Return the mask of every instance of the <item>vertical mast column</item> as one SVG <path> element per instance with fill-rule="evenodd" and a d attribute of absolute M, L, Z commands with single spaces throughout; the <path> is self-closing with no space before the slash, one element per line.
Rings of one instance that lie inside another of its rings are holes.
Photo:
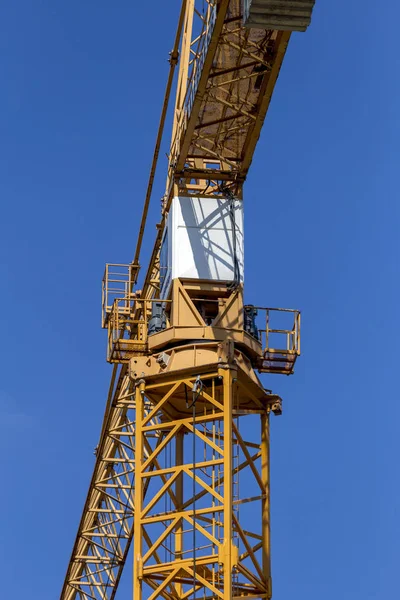
<path fill-rule="evenodd" d="M 135 440 L 136 444 L 135 461 L 135 503 L 134 522 L 133 577 L 133 600 L 142 600 L 142 585 L 143 571 L 142 554 L 143 550 L 142 545 L 143 541 L 142 526 L 143 490 L 144 483 L 143 476 L 142 467 L 144 460 L 144 444 L 143 427 L 145 391 L 145 385 L 144 381 L 140 381 L 136 389 L 135 397 L 136 401 L 136 423 Z"/>
<path fill-rule="evenodd" d="M 175 540 L 175 561 L 181 561 L 183 557 L 183 523 L 182 518 L 180 518 L 176 527 Z M 184 432 L 181 430 L 176 433 L 176 443 L 175 464 L 178 468 L 183 465 L 184 447 Z M 176 509 L 178 512 L 182 511 L 183 499 L 183 475 L 181 472 L 176 481 L 175 492 L 177 503 Z M 183 595 L 183 586 L 180 581 L 175 584 L 176 593 L 179 598 Z"/>
<path fill-rule="evenodd" d="M 232 523 L 232 503 L 233 499 L 232 495 L 233 483 L 232 471 L 233 467 L 232 460 L 232 448 L 233 438 L 232 431 L 233 409 L 233 381 L 236 371 L 229 367 L 225 369 L 219 369 L 219 374 L 223 381 L 223 390 L 224 424 L 223 430 L 224 440 L 224 481 L 223 485 L 224 495 L 224 507 L 223 511 L 224 519 L 223 565 L 224 581 L 224 600 L 232 600 L 233 596 L 232 589 L 232 570 L 233 566 L 232 545 L 233 538 Z"/>
<path fill-rule="evenodd" d="M 272 597 L 271 561 L 270 540 L 270 449 L 269 426 L 269 415 L 266 411 L 261 417 L 261 476 L 264 487 L 264 498 L 262 502 L 262 568 L 268 592 L 268 598 Z"/>

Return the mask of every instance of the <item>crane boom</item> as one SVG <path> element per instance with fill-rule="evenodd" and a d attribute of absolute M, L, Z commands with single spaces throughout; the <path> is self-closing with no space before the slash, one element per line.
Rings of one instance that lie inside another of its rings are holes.
<path fill-rule="evenodd" d="M 135 600 L 159 598 L 247 598 L 271 598 L 269 534 L 269 413 L 281 413 L 281 398 L 263 387 L 255 372 L 291 374 L 300 349 L 300 316 L 299 311 L 243 306 L 243 271 L 242 190 L 292 31 L 307 27 L 314 0 L 183 0 L 174 47 L 171 53 L 171 66 L 134 261 L 127 265 L 107 265 L 103 282 L 103 326 L 108 330 L 108 360 L 114 365 L 93 474 L 61 594 L 61 600 L 113 600 L 133 539 Z M 179 69 L 165 194 L 155 243 L 141 291 L 135 291 L 139 270 L 139 254 L 179 46 Z M 239 518 L 239 507 L 258 501 L 261 518 L 257 532 Z M 238 480 L 246 476 L 255 497 L 244 498 L 238 490 Z M 276 316 L 293 318 L 293 325 L 272 328 L 271 319 Z M 261 426 L 251 432 L 240 424 L 257 418 Z M 272 335 L 284 336 L 285 346 L 274 347 L 270 342 Z M 199 262 L 195 256 L 207 237 L 209 246 Z M 194 261 L 181 265 L 184 246 Z M 257 320 L 262 312 L 264 326 Z"/>
<path fill-rule="evenodd" d="M 195 2 L 188 2 L 184 28 L 185 33 L 194 28 L 194 21 L 201 20 L 202 34 L 191 39 L 185 38 L 181 54 L 181 74 L 178 84 L 163 215 L 168 212 L 173 195 L 177 191 L 190 194 L 203 193 L 214 194 L 217 182 L 226 181 L 238 195 L 247 174 L 285 54 L 290 37 L 290 31 L 248 29 L 241 24 L 243 18 L 240 0 L 225 0 L 219 4 L 209 1 L 204 16 L 195 10 Z M 165 222 L 162 220 L 145 282 L 145 289 L 152 293 L 151 281 L 157 281 L 157 255 Z"/>

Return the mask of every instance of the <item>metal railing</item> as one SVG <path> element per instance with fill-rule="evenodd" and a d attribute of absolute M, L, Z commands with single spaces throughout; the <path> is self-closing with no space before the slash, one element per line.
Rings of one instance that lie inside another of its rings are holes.
<path fill-rule="evenodd" d="M 300 353 L 300 311 L 293 309 L 275 308 L 251 306 L 244 309 L 250 311 L 252 322 L 252 334 L 261 342 L 263 349 L 263 355 L 258 367 L 260 372 L 271 372 L 290 374 L 293 372 L 295 362 Z"/>
<path fill-rule="evenodd" d="M 259 328 L 260 340 L 265 349 L 275 352 L 282 352 L 293 353 L 299 355 L 300 353 L 300 311 L 292 309 L 274 308 L 257 309 L 265 312 L 266 317 L 265 320 L 266 325 L 264 330 Z M 290 328 L 275 328 L 271 326 L 277 313 L 285 313 L 293 316 L 293 322 Z M 274 348 L 271 343 L 272 334 L 278 334 L 283 341 L 286 338 L 283 344 L 283 348 Z"/>
<path fill-rule="evenodd" d="M 106 264 L 105 270 L 102 282 L 102 328 L 107 327 L 108 321 L 113 310 L 115 300 L 119 300 L 118 307 L 118 312 L 128 314 L 131 312 L 132 302 L 134 295 L 132 298 L 132 291 L 137 273 L 137 266 L 132 264 Z"/>
<path fill-rule="evenodd" d="M 112 308 L 109 314 L 107 323 L 108 329 L 107 360 L 111 362 L 124 362 L 135 350 L 139 351 L 145 348 L 147 341 L 147 324 L 148 320 L 146 310 L 143 310 L 143 304 L 135 306 L 138 301 L 133 302 L 126 298 L 116 298 L 113 303 Z"/>
<path fill-rule="evenodd" d="M 149 322 L 152 317 L 152 304 L 161 302 L 165 306 L 171 300 L 161 300 L 156 298 L 150 299 L 142 299 L 132 294 L 127 304 L 127 298 L 116 298 L 113 303 L 112 308 L 108 316 L 107 325 L 108 332 L 107 355 L 107 361 L 121 363 L 128 362 L 131 357 L 136 354 L 141 354 L 147 351 L 147 345 L 149 334 Z"/>

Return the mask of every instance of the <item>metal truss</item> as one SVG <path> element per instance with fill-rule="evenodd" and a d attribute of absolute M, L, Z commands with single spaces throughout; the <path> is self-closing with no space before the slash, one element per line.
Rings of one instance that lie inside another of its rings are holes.
<path fill-rule="evenodd" d="M 117 368 L 115 368 L 112 384 L 116 384 L 112 396 L 112 400 L 106 410 L 100 444 L 95 450 L 96 464 L 61 595 L 61 600 L 84 599 L 114 599 L 133 536 L 133 516 L 135 500 L 135 425 L 136 411 L 135 388 L 124 366 L 116 378 Z M 151 452 L 150 439 L 155 438 L 155 446 L 162 441 L 162 432 L 158 431 L 148 435 L 145 444 L 144 456 Z M 154 426 L 157 422 L 157 417 L 150 417 L 150 423 Z M 145 410 L 150 411 L 152 406 L 148 405 Z M 152 469 L 158 464 L 154 460 Z M 144 494 L 148 485 L 144 485 Z"/>
<path fill-rule="evenodd" d="M 255 398 L 246 392 L 246 381 L 233 365 L 227 366 L 204 374 L 200 378 L 178 376 L 148 384 L 143 379 L 136 388 L 136 479 L 134 524 L 134 600 L 214 598 L 229 600 L 244 598 L 270 598 L 269 502 L 268 405 L 266 398 Z M 157 424 L 150 422 L 158 416 Z M 260 425 L 254 427 L 256 419 Z"/>
<path fill-rule="evenodd" d="M 198 378 L 180 375 L 147 383 L 143 379 L 135 386 L 123 369 L 111 403 L 106 412 L 102 439 L 97 451 L 96 465 L 61 596 L 62 600 L 114 599 L 135 529 L 134 544 L 134 599 L 173 598 L 270 598 L 268 413 L 271 407 L 266 394 L 247 391 L 246 376 L 231 368 L 213 369 Z M 257 510 L 264 518 L 254 520 L 254 504 L 262 505 Z M 261 426 L 254 428 L 254 419 L 261 420 Z"/>
<path fill-rule="evenodd" d="M 132 383 L 129 379 L 124 367 L 117 378 L 117 367 L 115 367 L 110 393 L 110 401 L 106 411 L 100 443 L 96 450 L 96 463 L 78 532 L 61 595 L 61 600 L 84 599 L 113 599 L 124 566 L 132 537 L 134 498 L 134 408 Z"/>
<path fill-rule="evenodd" d="M 135 600 L 172 599 L 204 599 L 271 598 L 269 532 L 269 401 L 261 386 L 256 393 L 243 373 L 232 364 L 203 370 L 200 383 L 193 367 L 190 373 L 178 372 L 173 376 L 134 381 L 129 377 L 127 365 L 115 365 L 93 474 L 61 595 L 61 600 L 114 600 L 133 538 Z M 177 89 L 167 182 L 162 215 L 141 295 L 146 301 L 156 297 L 159 290 L 159 250 L 170 202 L 174 194 L 221 195 L 221 186 L 228 186 L 239 199 L 291 33 L 245 29 L 241 22 L 240 0 L 183 0 L 178 29 L 181 40 Z M 136 282 L 139 266 L 137 249 L 129 288 Z M 140 232 L 141 240 L 150 195 L 148 191 Z M 178 57 L 177 39 L 170 60 L 174 67 Z M 171 68 L 166 97 L 174 74 Z M 165 118 L 166 104 L 164 100 L 162 124 Z"/>
<path fill-rule="evenodd" d="M 246 178 L 292 32 L 285 31 L 250 29 L 243 26 L 242 0 L 184 0 L 185 10 L 183 20 L 177 88 L 166 188 L 163 203 L 163 213 L 143 288 L 143 295 L 149 299 L 158 288 L 158 257 L 167 214 L 174 195 L 194 195 L 198 196 L 221 195 L 221 187 L 229 188 L 238 198 L 242 198 L 242 185 Z"/>
<path fill-rule="evenodd" d="M 241 0 L 222 0 L 218 4 L 213 0 L 207 0 L 207 10 L 200 12 L 200 2 L 187 2 L 185 34 L 182 44 L 182 53 L 167 185 L 167 209 L 173 181 L 187 179 L 190 183 L 193 179 L 243 182 L 247 174 L 291 33 L 270 30 L 250 29 L 243 27 L 242 4 Z M 191 190 L 191 185 L 186 182 L 187 187 Z M 200 19 L 200 25 L 195 26 Z"/>

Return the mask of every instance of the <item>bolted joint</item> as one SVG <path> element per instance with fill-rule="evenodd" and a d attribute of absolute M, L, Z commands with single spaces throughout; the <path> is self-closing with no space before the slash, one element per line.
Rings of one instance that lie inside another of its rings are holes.
<path fill-rule="evenodd" d="M 145 380 L 142 378 L 136 382 L 136 388 L 139 388 L 140 393 L 143 397 L 145 393 Z M 143 373 L 142 375 L 144 375 Z"/>
<path fill-rule="evenodd" d="M 278 416 L 282 415 L 282 399 L 276 396 L 274 398 L 269 401 L 267 407 L 267 411 L 268 413 L 273 412 L 274 416 Z"/>
<path fill-rule="evenodd" d="M 176 65 L 177 65 L 179 58 L 179 51 L 171 51 L 169 54 L 169 58 L 168 62 L 169 62 L 171 66 Z"/>

